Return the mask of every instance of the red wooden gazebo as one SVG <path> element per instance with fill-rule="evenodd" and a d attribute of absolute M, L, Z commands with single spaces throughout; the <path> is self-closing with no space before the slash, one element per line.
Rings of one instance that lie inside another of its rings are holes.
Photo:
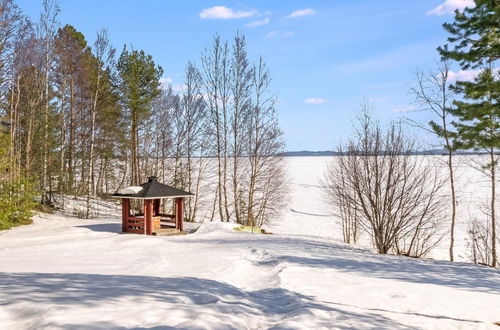
<path fill-rule="evenodd" d="M 181 190 L 174 187 L 159 183 L 157 177 L 151 176 L 146 183 L 137 186 L 133 186 L 122 189 L 111 196 L 122 200 L 122 232 L 152 235 L 162 235 L 179 233 L 183 233 L 183 219 L 184 199 L 193 196 L 192 193 Z M 174 214 L 165 214 L 161 213 L 161 203 L 163 199 L 175 199 Z M 130 199 L 143 200 L 143 213 L 131 214 Z"/>

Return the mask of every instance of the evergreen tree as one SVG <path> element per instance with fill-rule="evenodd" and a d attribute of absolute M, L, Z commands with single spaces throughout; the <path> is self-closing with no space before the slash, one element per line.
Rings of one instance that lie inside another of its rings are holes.
<path fill-rule="evenodd" d="M 120 87 L 121 101 L 127 113 L 130 125 L 131 174 L 132 180 L 132 184 L 138 184 L 140 181 L 139 158 L 139 131 L 141 122 L 149 116 L 151 104 L 155 97 L 159 96 L 160 90 L 160 84 L 159 80 L 163 73 L 163 69 L 155 64 L 151 55 L 147 55 L 142 51 L 128 51 L 125 46 L 118 62 L 117 67 L 120 78 Z"/>
<path fill-rule="evenodd" d="M 9 155 L 8 149 L 10 136 L 4 132 L 4 121 L 0 122 L 0 230 L 8 229 L 14 226 L 31 223 L 32 212 L 36 204 L 34 200 L 35 191 L 31 182 L 20 175 L 13 170 L 13 160 Z"/>
<path fill-rule="evenodd" d="M 78 118 L 83 109 L 82 103 L 77 100 L 83 100 L 82 91 L 86 90 L 85 84 L 88 79 L 85 70 L 88 66 L 90 50 L 83 34 L 70 25 L 66 25 L 59 30 L 55 42 L 56 77 L 57 95 L 59 103 L 59 144 L 61 145 L 59 153 L 59 191 L 69 192 L 73 193 L 74 178 L 75 178 L 76 151 Z"/>
<path fill-rule="evenodd" d="M 444 29 L 451 34 L 446 45 L 437 49 L 443 58 L 457 61 L 463 70 L 476 69 L 479 73 L 473 81 L 458 81 L 452 88 L 464 98 L 454 102 L 454 107 L 449 110 L 459 120 L 453 123 L 457 130 L 457 147 L 465 149 L 476 149 L 486 150 L 489 155 L 489 160 L 485 167 L 491 181 L 491 225 L 492 235 L 491 239 L 492 263 L 493 268 L 497 265 L 496 246 L 495 188 L 497 160 L 495 153 L 500 147 L 500 87 L 499 72 L 495 65 L 500 53 L 500 6 L 496 0 L 475 0 L 475 8 L 467 8 L 462 12 L 456 10 L 454 22 L 444 24 Z"/>

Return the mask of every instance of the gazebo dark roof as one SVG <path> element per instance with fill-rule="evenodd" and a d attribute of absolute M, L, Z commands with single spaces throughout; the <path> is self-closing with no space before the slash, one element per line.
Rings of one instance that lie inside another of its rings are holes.
<path fill-rule="evenodd" d="M 112 195 L 112 197 L 119 198 L 126 198 L 149 199 L 165 198 L 184 197 L 189 197 L 195 195 L 191 193 L 168 185 L 166 185 L 158 182 L 157 176 L 152 176 L 148 178 L 148 182 L 144 183 L 138 186 L 142 188 L 139 192 L 135 193 L 127 193 L 123 194 L 118 192 Z"/>

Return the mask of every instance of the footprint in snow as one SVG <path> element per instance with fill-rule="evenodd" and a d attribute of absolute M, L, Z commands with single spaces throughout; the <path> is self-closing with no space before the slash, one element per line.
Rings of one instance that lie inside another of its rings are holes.
<path fill-rule="evenodd" d="M 259 266 L 273 266 L 277 264 L 277 260 L 274 260 L 269 252 L 265 250 L 259 250 L 255 248 L 249 247 L 249 252 L 250 252 L 246 258 L 246 259 Z"/>

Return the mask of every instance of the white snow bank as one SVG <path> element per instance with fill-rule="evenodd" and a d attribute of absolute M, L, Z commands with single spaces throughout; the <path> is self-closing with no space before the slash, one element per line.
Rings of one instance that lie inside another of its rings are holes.
<path fill-rule="evenodd" d="M 130 186 L 119 190 L 117 193 L 120 194 L 124 195 L 129 194 L 136 194 L 142 191 L 144 189 L 140 186 Z"/>

